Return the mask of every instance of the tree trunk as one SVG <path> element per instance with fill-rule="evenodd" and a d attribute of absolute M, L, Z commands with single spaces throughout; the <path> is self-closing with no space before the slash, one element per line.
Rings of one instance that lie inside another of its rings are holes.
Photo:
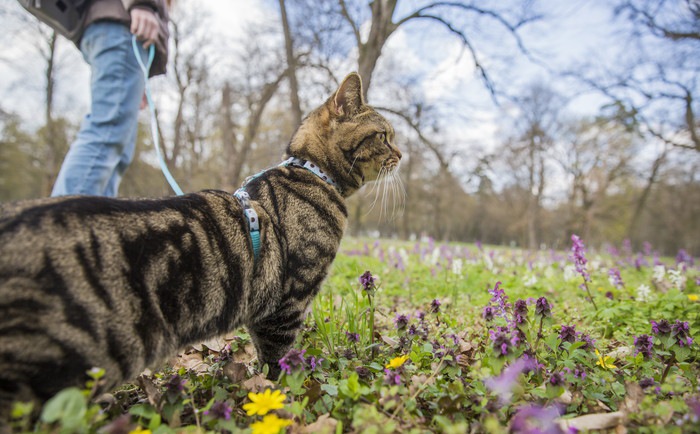
<path fill-rule="evenodd" d="M 290 98 L 292 115 L 292 119 L 294 124 L 292 130 L 296 130 L 301 123 L 302 119 L 302 114 L 299 97 L 297 77 L 296 78 L 297 63 L 294 54 L 294 46 L 287 15 L 285 0 L 279 0 L 283 30 L 285 39 L 285 48 L 288 66 L 287 71 L 287 75 L 290 87 Z"/>
<path fill-rule="evenodd" d="M 397 28 L 392 19 L 397 2 L 397 0 L 373 0 L 371 4 L 372 15 L 370 32 L 366 43 L 360 40 L 359 30 L 346 12 L 344 14 L 355 30 L 359 54 L 358 65 L 358 72 L 362 78 L 363 82 L 363 89 L 365 100 L 367 97 L 368 91 L 371 85 L 373 72 L 375 68 L 384 46 L 389 37 Z"/>
<path fill-rule="evenodd" d="M 52 31 L 48 41 L 48 50 L 46 58 L 45 81 L 46 79 L 45 96 L 46 103 L 45 108 L 45 136 L 47 171 L 45 172 L 42 190 L 42 195 L 47 197 L 51 193 L 54 181 L 59 169 L 60 159 L 58 153 L 55 126 L 55 121 L 53 117 L 53 105 L 55 89 L 55 71 L 57 35 L 55 31 Z"/>

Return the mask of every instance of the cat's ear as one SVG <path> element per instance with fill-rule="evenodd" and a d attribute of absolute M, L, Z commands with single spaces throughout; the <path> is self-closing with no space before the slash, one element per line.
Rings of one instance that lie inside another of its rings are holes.
<path fill-rule="evenodd" d="M 333 106 L 332 108 L 335 115 L 342 116 L 351 116 L 357 113 L 364 104 L 363 90 L 361 77 L 355 72 L 353 72 L 344 79 L 337 91 L 333 99 Z"/>

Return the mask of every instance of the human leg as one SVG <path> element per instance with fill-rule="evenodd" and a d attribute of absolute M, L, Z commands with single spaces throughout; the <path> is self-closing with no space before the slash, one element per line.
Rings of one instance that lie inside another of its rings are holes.
<path fill-rule="evenodd" d="M 121 174 L 132 160 L 135 143 L 135 133 L 140 102 L 144 87 L 144 80 L 131 47 L 131 35 L 124 25 L 111 22 L 97 22 L 88 27 L 81 43 L 81 51 L 91 67 L 91 111 L 85 118 L 78 134 L 65 158 L 52 192 L 52 196 L 75 194 L 102 195 L 116 195 Z"/>

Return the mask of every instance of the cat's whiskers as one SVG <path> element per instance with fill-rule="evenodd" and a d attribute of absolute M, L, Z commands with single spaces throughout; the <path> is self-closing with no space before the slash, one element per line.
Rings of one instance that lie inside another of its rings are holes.
<path fill-rule="evenodd" d="M 373 186 L 368 192 L 366 196 L 370 197 L 374 194 L 374 199 L 365 215 L 371 214 L 381 197 L 381 203 L 379 211 L 379 219 L 381 222 L 384 217 L 388 221 L 393 221 L 405 211 L 405 204 L 406 192 L 399 174 L 400 161 L 397 165 L 382 165 L 382 166 Z M 392 203 L 391 207 L 392 209 L 389 214 L 389 196 L 391 196 Z M 397 201 L 399 202 L 397 207 Z"/>
<path fill-rule="evenodd" d="M 356 162 L 360 155 L 361 154 L 358 154 L 353 161 L 349 170 L 348 169 L 347 175 L 349 175 L 352 171 Z"/>

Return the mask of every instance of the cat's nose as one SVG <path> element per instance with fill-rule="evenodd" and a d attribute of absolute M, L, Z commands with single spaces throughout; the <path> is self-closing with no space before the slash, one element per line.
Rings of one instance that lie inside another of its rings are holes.
<path fill-rule="evenodd" d="M 401 152 L 397 147 L 395 150 L 397 156 L 399 160 L 402 158 L 402 154 Z"/>

